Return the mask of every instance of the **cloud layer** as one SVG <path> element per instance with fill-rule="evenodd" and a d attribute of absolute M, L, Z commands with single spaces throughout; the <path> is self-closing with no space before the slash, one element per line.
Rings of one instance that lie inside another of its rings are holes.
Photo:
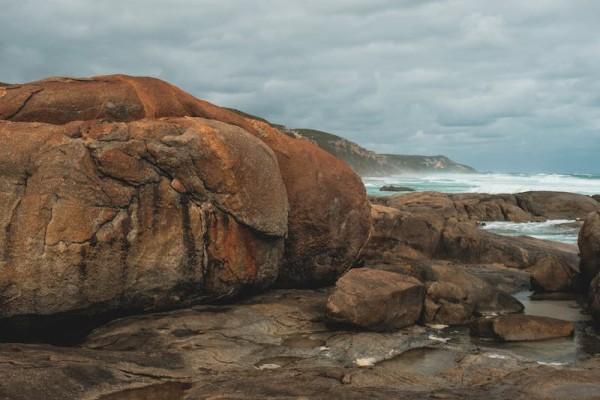
<path fill-rule="evenodd" d="M 589 0 L 547 0 L 482 2 L 478 0 L 340 0 L 291 2 L 280 0 L 251 0 L 223 1 L 209 0 L 135 1 L 23 0 L 5 2 L 0 18 L 0 81 L 21 82 L 57 75 L 81 76 L 114 73 L 157 76 L 177 84 L 189 92 L 219 104 L 240 109 L 289 126 L 316 128 L 338 133 L 372 149 L 385 153 L 445 154 L 483 170 L 570 172 L 600 172 L 600 23 L 600 2 Z"/>

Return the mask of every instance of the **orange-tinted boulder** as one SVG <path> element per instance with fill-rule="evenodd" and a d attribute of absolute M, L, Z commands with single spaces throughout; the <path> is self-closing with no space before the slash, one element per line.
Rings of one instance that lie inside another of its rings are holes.
<path fill-rule="evenodd" d="M 369 237 L 371 228 L 370 209 L 362 182 L 348 165 L 307 141 L 292 138 L 283 134 L 266 123 L 258 120 L 249 120 L 258 135 L 276 154 L 287 191 L 290 206 L 288 238 L 286 242 L 285 260 L 280 275 L 280 283 L 286 286 L 313 285 L 332 283 L 344 272 L 350 268 L 359 255 Z"/>
<path fill-rule="evenodd" d="M 284 238 L 287 233 L 288 202 L 275 155 L 265 144 L 239 127 L 212 120 L 197 118 L 171 118 L 120 123 L 95 121 L 60 124 L 0 122 L 0 289 L 0 318 L 34 315 L 50 315 L 74 312 L 94 315 L 117 310 L 121 313 L 161 309 L 234 295 L 240 291 L 266 287 L 276 280 L 283 253 Z"/>
<path fill-rule="evenodd" d="M 346 164 L 307 141 L 290 137 L 265 122 L 202 101 L 165 82 L 156 79 L 114 75 L 83 79 L 54 78 L 22 85 L 11 85 L 0 89 L 0 119 L 15 121 L 35 121 L 59 124 L 80 120 L 132 121 L 144 118 L 155 118 L 175 116 L 203 117 L 238 126 L 265 142 L 276 155 L 289 201 L 289 232 L 285 246 L 285 260 L 281 268 L 280 282 L 287 286 L 317 285 L 332 282 L 353 264 L 367 240 L 370 232 L 370 216 L 364 188 L 361 181 Z"/>

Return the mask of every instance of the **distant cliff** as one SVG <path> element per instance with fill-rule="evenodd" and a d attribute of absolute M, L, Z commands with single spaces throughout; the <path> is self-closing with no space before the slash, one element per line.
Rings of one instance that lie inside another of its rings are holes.
<path fill-rule="evenodd" d="M 430 156 L 414 155 L 380 154 L 368 150 L 353 142 L 331 133 L 310 129 L 289 128 L 283 125 L 271 124 L 275 127 L 291 136 L 308 140 L 340 159 L 346 161 L 356 173 L 362 176 L 377 176 L 413 172 L 438 172 L 461 173 L 472 173 L 477 172 L 474 168 L 456 162 L 443 155 Z M 248 118 L 252 118 L 266 122 L 263 118 L 248 114 L 238 110 L 229 109 Z"/>
<path fill-rule="evenodd" d="M 395 174 L 409 172 L 439 172 L 470 173 L 477 172 L 473 168 L 456 162 L 443 155 L 430 156 L 414 155 L 378 154 L 364 148 L 353 142 L 333 134 L 316 130 L 306 129 L 292 129 L 279 126 L 280 129 L 291 135 L 304 138 L 315 143 L 328 152 L 345 161 L 360 175 L 371 176 Z"/>

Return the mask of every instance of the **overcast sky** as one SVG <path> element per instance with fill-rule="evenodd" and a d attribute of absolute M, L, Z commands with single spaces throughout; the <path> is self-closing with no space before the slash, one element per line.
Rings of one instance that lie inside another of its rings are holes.
<path fill-rule="evenodd" d="M 600 0 L 446 0 L 307 0 L 299 1 L 277 0 L 173 0 L 169 1 L 131 0 L 78 1 L 74 0 L 0 0 L 0 82 L 24 82 L 57 75 L 85 76 L 112 73 L 155 76 L 170 81 L 197 96 L 227 107 L 234 107 L 292 127 L 315 128 L 339 134 L 378 152 L 412 154 L 444 154 L 482 170 L 568 172 L 600 172 Z"/>

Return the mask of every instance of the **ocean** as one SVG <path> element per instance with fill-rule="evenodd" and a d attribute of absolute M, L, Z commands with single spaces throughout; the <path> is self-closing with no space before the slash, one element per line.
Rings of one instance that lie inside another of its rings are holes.
<path fill-rule="evenodd" d="M 379 191 L 382 185 L 393 185 L 409 187 L 417 191 L 433 191 L 449 193 L 515 193 L 527 191 L 561 191 L 577 193 L 588 195 L 600 194 L 600 174 L 540 174 L 508 173 L 480 173 L 476 174 L 446 174 L 398 175 L 383 177 L 362 177 L 368 194 L 376 196 L 389 195 L 394 193 Z M 563 220 L 554 220 L 538 223 L 488 222 L 484 228 L 499 234 L 513 236 L 525 235 L 550 240 L 573 244 L 577 242 L 579 226 L 575 221 Z"/>

